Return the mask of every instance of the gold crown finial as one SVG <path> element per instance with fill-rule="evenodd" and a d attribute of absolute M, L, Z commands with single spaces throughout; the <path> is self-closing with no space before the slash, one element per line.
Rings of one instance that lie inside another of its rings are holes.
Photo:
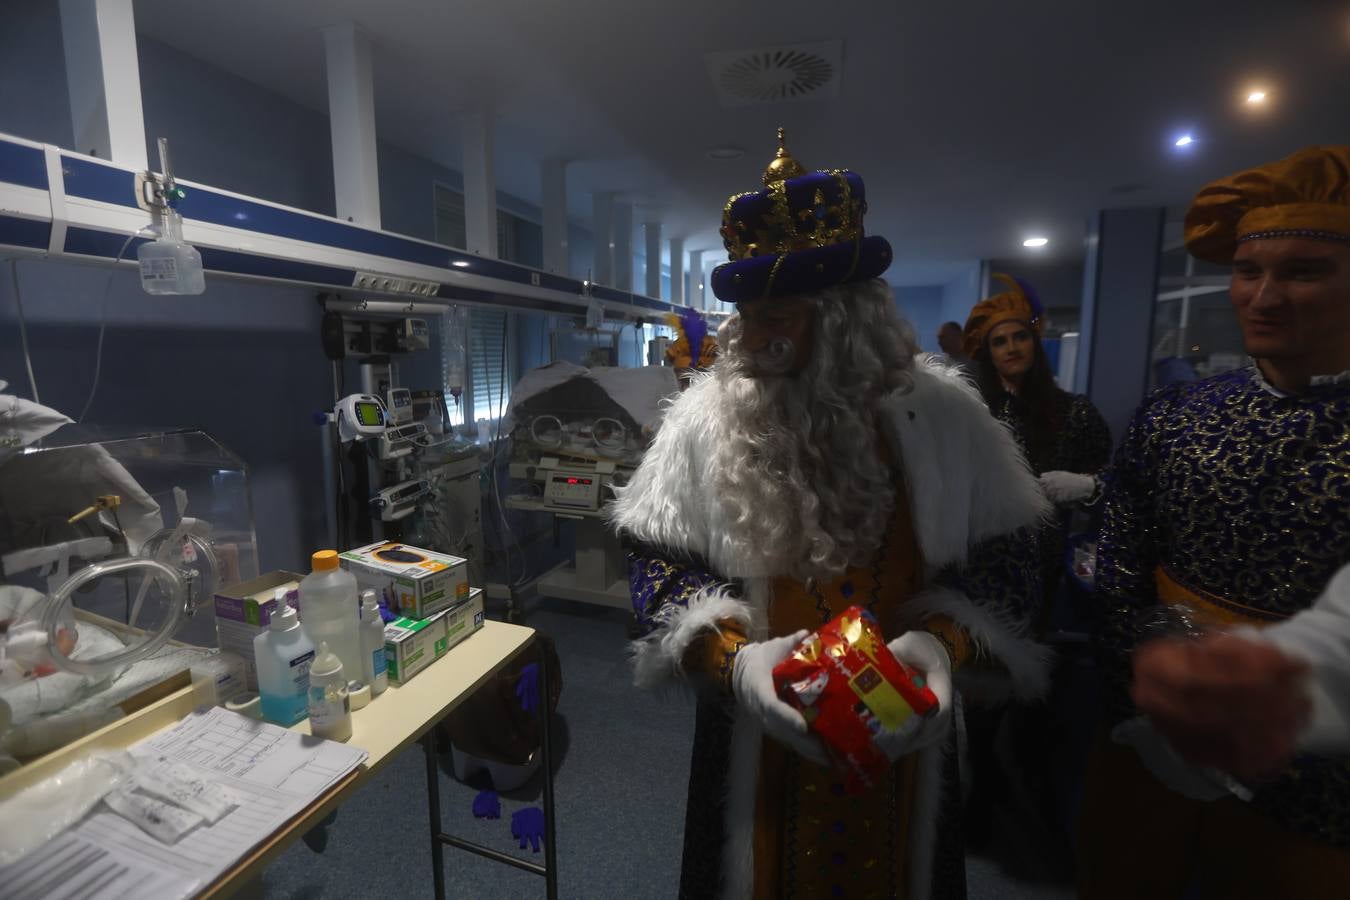
<path fill-rule="evenodd" d="M 762 179 L 765 186 L 807 174 L 805 168 L 794 158 L 788 152 L 785 145 L 785 128 L 780 126 L 777 130 L 777 134 L 779 146 L 775 158 L 770 162 L 763 175 Z"/>

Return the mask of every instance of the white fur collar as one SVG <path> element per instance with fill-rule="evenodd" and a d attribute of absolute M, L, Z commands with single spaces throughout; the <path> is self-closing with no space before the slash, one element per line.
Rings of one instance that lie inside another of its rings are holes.
<path fill-rule="evenodd" d="M 956 369 L 927 354 L 914 363 L 911 389 L 893 394 L 884 401 L 884 431 L 903 463 L 918 538 L 927 565 L 936 568 L 963 561 L 971 544 L 1033 524 L 1050 508 L 1007 427 L 990 415 L 976 388 Z M 711 487 L 708 469 L 714 425 L 724 413 L 717 379 L 705 375 L 669 407 L 660 430 L 634 477 L 609 510 L 612 524 L 637 539 L 662 548 L 701 555 L 725 578 L 774 575 L 754 570 L 731 550 L 724 525 L 726 517 Z"/>

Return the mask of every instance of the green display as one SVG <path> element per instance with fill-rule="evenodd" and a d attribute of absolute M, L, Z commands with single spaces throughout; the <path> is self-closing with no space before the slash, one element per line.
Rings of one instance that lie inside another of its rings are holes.
<path fill-rule="evenodd" d="M 356 402 L 355 411 L 358 423 L 363 426 L 380 426 L 384 424 L 380 406 L 372 402 Z"/>

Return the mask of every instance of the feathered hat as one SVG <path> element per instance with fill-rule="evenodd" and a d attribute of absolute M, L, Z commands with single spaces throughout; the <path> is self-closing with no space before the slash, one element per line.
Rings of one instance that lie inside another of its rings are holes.
<path fill-rule="evenodd" d="M 718 345 L 715 337 L 708 333 L 708 323 L 695 309 L 686 307 L 675 313 L 666 314 L 666 321 L 676 332 L 677 338 L 666 347 L 665 354 L 674 368 L 705 368 L 711 365 L 717 356 Z"/>
<path fill-rule="evenodd" d="M 867 209 L 863 180 L 855 173 L 845 170 L 807 172 L 784 146 L 784 129 L 778 129 L 778 153 L 761 178 L 765 189 L 733 196 L 725 205 L 721 233 L 730 261 L 717 267 L 712 274 L 713 292 L 721 301 L 735 303 L 761 298 L 811 293 L 841 283 L 876 278 L 888 268 L 892 259 L 891 247 L 884 237 L 864 235 L 863 218 Z"/>
<path fill-rule="evenodd" d="M 982 347 L 990 331 L 996 326 L 1007 321 L 1018 321 L 1030 327 L 1039 339 L 1043 332 L 1043 308 L 1034 290 L 1029 283 L 1005 273 L 993 273 L 992 277 L 1007 286 L 1008 290 L 980 301 L 972 310 L 963 328 L 963 352 L 971 358 Z"/>

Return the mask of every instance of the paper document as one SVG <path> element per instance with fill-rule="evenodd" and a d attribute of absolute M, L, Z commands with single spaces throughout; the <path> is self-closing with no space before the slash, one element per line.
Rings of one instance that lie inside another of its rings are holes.
<path fill-rule="evenodd" d="M 4 900 L 98 900 L 189 897 L 202 890 L 256 846 L 335 785 L 365 760 L 366 751 L 300 734 L 216 707 L 196 712 L 174 726 L 132 746 L 129 751 L 139 758 L 184 763 L 209 780 L 228 785 L 244 802 L 213 825 L 196 828 L 172 846 L 162 844 L 103 805 L 67 832 L 15 863 L 0 868 L 0 897 Z"/>

